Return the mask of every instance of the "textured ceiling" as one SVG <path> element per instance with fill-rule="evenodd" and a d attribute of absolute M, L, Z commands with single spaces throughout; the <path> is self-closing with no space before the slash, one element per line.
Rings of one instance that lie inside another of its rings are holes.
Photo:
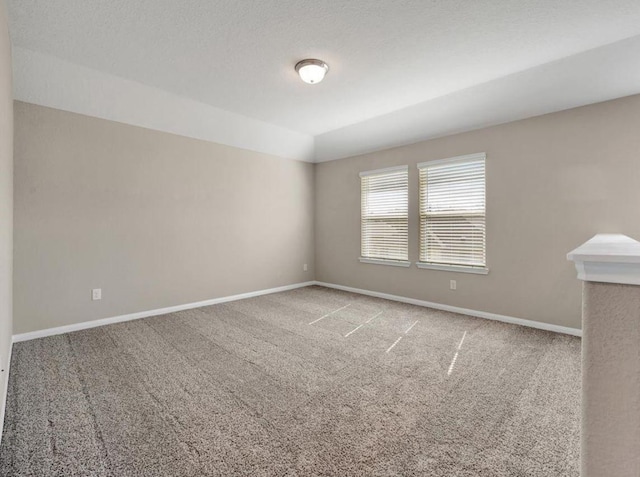
<path fill-rule="evenodd" d="M 74 63 L 133 80 L 233 112 L 312 135 L 320 134 L 625 38 L 640 34 L 640 2 L 636 0 L 500 0 L 462 0 L 440 1 L 416 0 L 321 0 L 317 1 L 289 0 L 8 0 L 13 45 L 45 53 Z M 317 56 L 330 64 L 331 70 L 322 84 L 311 86 L 301 83 L 293 68 L 298 59 Z"/>

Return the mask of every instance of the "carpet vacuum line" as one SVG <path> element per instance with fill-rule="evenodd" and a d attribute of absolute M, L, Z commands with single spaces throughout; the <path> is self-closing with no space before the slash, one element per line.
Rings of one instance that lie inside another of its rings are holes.
<path fill-rule="evenodd" d="M 309 325 L 311 325 L 333 314 L 346 308 L 350 306 L 350 304 L 348 304 L 344 306 L 329 313 L 309 323 Z"/>

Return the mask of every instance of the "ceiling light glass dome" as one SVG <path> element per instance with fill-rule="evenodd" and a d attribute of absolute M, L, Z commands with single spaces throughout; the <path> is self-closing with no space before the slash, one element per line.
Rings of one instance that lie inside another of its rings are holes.
<path fill-rule="evenodd" d="M 315 59 L 305 59 L 296 64 L 295 68 L 301 78 L 305 83 L 312 84 L 316 84 L 322 81 L 329 69 L 328 65 L 321 60 Z"/>

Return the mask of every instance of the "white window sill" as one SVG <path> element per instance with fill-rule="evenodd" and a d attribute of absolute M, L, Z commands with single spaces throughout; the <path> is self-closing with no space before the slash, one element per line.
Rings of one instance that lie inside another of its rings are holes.
<path fill-rule="evenodd" d="M 473 267 L 450 265 L 444 265 L 428 263 L 420 262 L 416 262 L 416 267 L 423 269 L 428 269 L 446 271 L 465 273 L 486 275 L 489 273 L 489 269 L 485 267 Z"/>
<path fill-rule="evenodd" d="M 362 263 L 374 264 L 381 265 L 385 265 L 401 267 L 410 267 L 411 263 L 410 261 L 394 260 L 379 259 L 367 258 L 360 257 L 359 260 Z"/>

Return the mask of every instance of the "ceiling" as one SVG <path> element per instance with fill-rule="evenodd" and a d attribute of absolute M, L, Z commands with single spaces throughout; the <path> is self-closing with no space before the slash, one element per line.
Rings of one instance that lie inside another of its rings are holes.
<path fill-rule="evenodd" d="M 8 0 L 13 47 L 41 53 L 87 68 L 147 85 L 200 103 L 311 136 L 318 136 L 423 103 L 624 39 L 640 35 L 640 3 L 636 0 L 446 0 L 318 0 Z M 296 61 L 313 56 L 325 60 L 331 68 L 324 82 L 314 86 L 301 83 L 294 70 Z"/>

